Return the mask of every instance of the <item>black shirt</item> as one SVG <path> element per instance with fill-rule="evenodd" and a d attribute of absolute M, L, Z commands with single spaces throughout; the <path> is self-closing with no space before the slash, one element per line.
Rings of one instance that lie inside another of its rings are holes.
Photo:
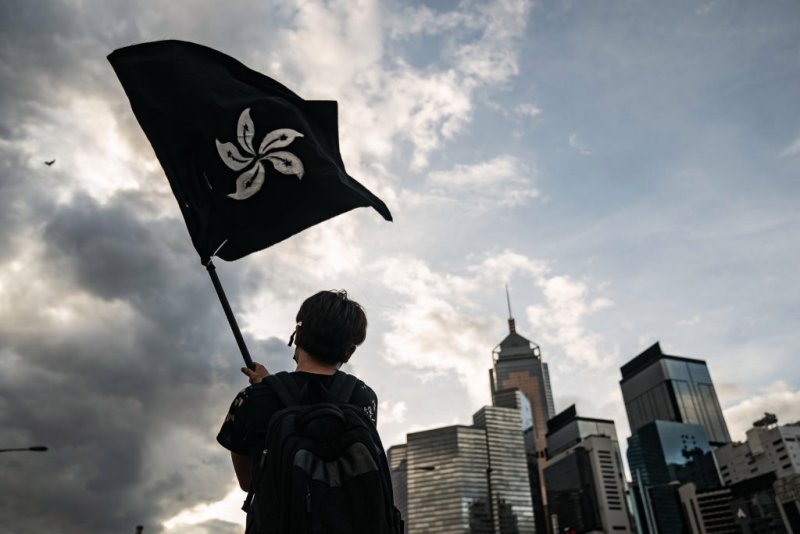
<path fill-rule="evenodd" d="M 256 455 L 263 448 L 267 426 L 272 415 L 285 407 L 271 388 L 261 383 L 257 383 L 242 390 L 233 401 L 223 424 L 217 436 L 217 441 L 228 450 L 243 455 Z M 373 390 L 360 379 L 356 385 L 349 403 L 363 408 L 374 424 L 377 424 L 377 397 Z M 310 383 L 316 382 L 329 389 L 335 375 L 325 375 L 296 371 L 289 374 L 300 389 L 308 385 L 307 391 L 320 391 Z M 319 401 L 312 396 L 302 400 L 309 403 Z"/>

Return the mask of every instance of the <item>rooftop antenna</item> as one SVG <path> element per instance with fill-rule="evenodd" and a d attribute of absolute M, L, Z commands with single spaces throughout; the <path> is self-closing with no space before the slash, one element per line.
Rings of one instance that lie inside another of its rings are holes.
<path fill-rule="evenodd" d="M 509 328 L 510 333 L 516 333 L 515 321 L 512 313 L 509 293 L 508 288 L 508 284 L 505 284 L 505 288 L 507 300 L 508 310 L 509 316 L 508 320 Z"/>

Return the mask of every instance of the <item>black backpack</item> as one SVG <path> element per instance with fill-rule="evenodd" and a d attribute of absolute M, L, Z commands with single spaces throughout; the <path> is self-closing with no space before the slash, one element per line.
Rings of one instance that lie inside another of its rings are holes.
<path fill-rule="evenodd" d="M 285 371 L 267 377 L 264 381 L 277 395 L 285 407 L 271 416 L 267 429 L 265 443 L 258 465 L 244 509 L 249 513 L 247 534 L 403 534 L 403 521 L 394 505 L 390 473 L 384 449 L 376 429 L 362 407 L 347 404 L 357 383 L 356 377 L 343 373 L 336 373 L 329 390 L 314 382 L 309 382 L 306 387 L 320 386 L 324 402 L 301 404 L 307 392 L 299 390 L 293 378 Z"/>

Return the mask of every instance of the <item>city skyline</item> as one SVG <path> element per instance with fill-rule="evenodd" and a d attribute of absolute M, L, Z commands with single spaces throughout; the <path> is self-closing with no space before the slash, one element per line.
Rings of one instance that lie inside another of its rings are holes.
<path fill-rule="evenodd" d="M 575 528 L 579 531 L 676 532 L 691 528 L 694 533 L 741 528 L 793 528 L 800 519 L 800 501 L 796 499 L 800 473 L 796 441 L 800 438 L 800 420 L 779 426 L 776 414 L 766 413 L 747 431 L 746 442 L 732 441 L 718 403 L 714 383 L 704 360 L 664 353 L 658 341 L 622 365 L 619 384 L 633 432 L 627 438 L 626 462 L 622 458 L 614 420 L 578 415 L 575 404 L 550 417 L 550 382 L 534 380 L 543 363 L 539 346 L 518 334 L 509 304 L 509 334 L 493 351 L 494 368 L 489 371 L 492 406 L 485 406 L 473 416 L 473 425 L 452 425 L 407 433 L 407 442 L 390 447 L 389 454 L 398 496 L 395 503 L 406 515 L 408 533 L 436 531 L 506 532 L 512 523 L 488 525 L 486 517 L 504 501 L 502 495 L 520 493 L 509 481 L 531 481 L 527 505 L 508 506 L 507 519 L 513 522 L 521 509 L 531 508 L 538 533 L 551 528 Z M 527 467 L 520 461 L 514 469 L 517 476 L 493 478 L 491 443 L 504 443 L 507 458 L 527 458 Z M 516 412 L 505 426 L 505 438 L 480 422 L 491 409 Z M 546 449 L 538 444 L 537 418 L 546 413 Z M 486 509 L 486 491 L 497 492 Z M 547 493 L 547 500 L 538 501 L 539 490 Z M 520 441 L 514 446 L 509 437 L 515 433 Z M 499 367 L 504 361 L 513 367 Z M 628 497 L 634 507 L 628 511 Z"/>
<path fill-rule="evenodd" d="M 48 446 L 46 454 L 6 454 L 0 492 L 13 497 L 3 510 L 9 524 L 30 524 L 32 531 L 118 531 L 141 523 L 147 532 L 239 532 L 244 517 L 228 454 L 213 441 L 233 396 L 245 385 L 237 349 L 206 273 L 196 258 L 174 197 L 106 56 L 118 47 L 162 38 L 186 39 L 212 47 L 283 83 L 304 98 L 337 100 L 341 153 L 348 172 L 386 202 L 395 219 L 391 225 L 369 210 L 355 210 L 242 260 L 216 266 L 253 357 L 275 372 L 294 368 L 287 342 L 300 302 L 318 290 L 342 288 L 365 307 L 369 320 L 368 338 L 346 369 L 367 381 L 379 396 L 379 431 L 387 448 L 424 429 L 471 424 L 471 414 L 492 401 L 486 378 L 494 347 L 507 333 L 507 283 L 519 333 L 539 346 L 550 376 L 554 413 L 576 404 L 578 413 L 614 420 L 622 449 L 630 432 L 619 384 L 620 366 L 658 341 L 664 352 L 707 362 L 732 441 L 741 441 L 753 421 L 772 411 L 784 422 L 800 420 L 800 368 L 797 358 L 800 288 L 796 283 L 800 157 L 800 4 L 792 0 L 757 3 L 736 0 L 680 1 L 663 4 L 554 0 L 448 1 L 334 0 L 137 2 L 0 2 L 0 407 L 0 447 Z"/>

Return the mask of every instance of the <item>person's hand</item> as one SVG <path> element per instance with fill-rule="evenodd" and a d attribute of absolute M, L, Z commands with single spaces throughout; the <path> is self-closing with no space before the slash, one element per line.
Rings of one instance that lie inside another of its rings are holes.
<path fill-rule="evenodd" d="M 250 369 L 247 367 L 242 367 L 241 372 L 247 376 L 248 376 L 250 384 L 255 384 L 261 382 L 269 373 L 264 366 L 257 362 L 253 362 L 254 366 L 254 369 Z"/>

